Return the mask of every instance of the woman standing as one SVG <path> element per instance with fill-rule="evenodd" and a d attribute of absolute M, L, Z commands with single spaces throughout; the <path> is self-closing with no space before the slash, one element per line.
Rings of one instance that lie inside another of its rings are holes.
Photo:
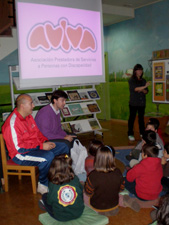
<path fill-rule="evenodd" d="M 134 123 L 136 117 L 137 111 L 138 113 L 138 118 L 140 135 L 142 135 L 145 129 L 144 122 L 144 117 L 146 102 L 146 98 L 145 96 L 148 92 L 148 88 L 147 88 L 150 84 L 149 82 L 145 82 L 147 81 L 143 78 L 143 69 L 142 65 L 138 64 L 137 63 L 134 67 L 132 76 L 129 80 L 130 102 L 129 100 L 129 111 L 128 130 L 128 137 L 130 141 L 135 141 L 133 129 Z"/>

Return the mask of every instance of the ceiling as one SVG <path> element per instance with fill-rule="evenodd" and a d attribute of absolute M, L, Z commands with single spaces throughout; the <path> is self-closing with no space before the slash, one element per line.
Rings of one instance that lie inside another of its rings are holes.
<path fill-rule="evenodd" d="M 140 8 L 144 6 L 156 3 L 161 1 L 163 0 L 102 0 L 103 12 L 103 22 L 104 26 L 108 26 L 125 20 L 132 19 L 134 18 L 134 13 L 135 9 Z"/>

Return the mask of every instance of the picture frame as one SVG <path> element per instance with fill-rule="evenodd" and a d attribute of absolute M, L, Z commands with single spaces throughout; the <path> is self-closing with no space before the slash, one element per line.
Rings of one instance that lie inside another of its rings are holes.
<path fill-rule="evenodd" d="M 164 82 L 155 82 L 154 85 L 154 94 L 153 92 L 154 96 L 154 101 L 165 101 L 165 87 Z"/>
<path fill-rule="evenodd" d="M 68 108 L 69 107 L 64 107 L 61 111 L 63 116 L 66 117 L 66 116 L 70 116 L 70 112 Z"/>
<path fill-rule="evenodd" d="M 72 115 L 75 115 L 84 114 L 84 113 L 80 104 L 76 103 L 78 104 L 69 104 L 69 106 L 68 106 L 70 111 Z"/>
<path fill-rule="evenodd" d="M 91 90 L 93 91 L 88 91 L 88 93 L 91 99 L 99 99 L 100 98 L 96 90 Z"/>
<path fill-rule="evenodd" d="M 162 81 L 166 80 L 165 79 L 165 63 L 163 62 L 156 62 L 158 63 L 154 63 L 153 66 L 153 78 L 155 82 Z"/>
<path fill-rule="evenodd" d="M 77 90 L 72 90 L 74 91 L 71 90 L 66 92 L 68 93 L 67 94 L 70 100 L 73 101 L 81 100 L 79 93 L 78 94 Z"/>

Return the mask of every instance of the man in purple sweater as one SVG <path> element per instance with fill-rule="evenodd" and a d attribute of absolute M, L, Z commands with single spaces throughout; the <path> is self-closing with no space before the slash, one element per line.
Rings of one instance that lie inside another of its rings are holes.
<path fill-rule="evenodd" d="M 63 142 L 67 144 L 69 148 L 72 148 L 73 144 L 73 141 L 76 136 L 74 134 L 70 135 L 68 135 L 63 129 L 62 131 L 61 125 L 60 114 L 60 110 L 63 109 L 66 103 L 66 99 L 68 98 L 67 94 L 63 91 L 61 90 L 57 90 L 53 92 L 51 99 L 51 103 L 45 106 L 39 110 L 35 118 L 35 121 L 39 129 L 45 137 L 46 137 L 50 140 L 55 140 L 55 142 Z"/>

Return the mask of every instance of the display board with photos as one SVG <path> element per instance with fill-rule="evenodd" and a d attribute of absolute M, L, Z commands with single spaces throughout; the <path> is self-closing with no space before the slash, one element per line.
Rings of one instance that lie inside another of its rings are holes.
<path fill-rule="evenodd" d="M 162 60 L 154 60 L 152 63 L 152 70 L 153 74 L 152 78 L 153 84 L 152 82 L 153 94 L 153 102 L 156 103 L 169 103 L 169 59 L 164 59 Z"/>
<path fill-rule="evenodd" d="M 98 92 L 94 89 L 79 89 L 75 90 L 69 90 L 65 91 L 67 94 L 70 101 L 83 101 L 96 100 L 100 99 Z"/>
<path fill-rule="evenodd" d="M 67 122 L 62 123 L 62 129 L 69 133 L 74 133 L 78 134 L 86 132 L 89 132 L 102 129 L 100 124 L 97 118 L 89 118 L 91 119 L 86 119 L 73 121 Z"/>
<path fill-rule="evenodd" d="M 62 110 L 61 111 L 61 112 L 64 118 L 65 117 L 69 117 L 76 116 L 87 115 L 91 114 L 100 113 L 101 111 L 96 101 L 92 101 L 88 102 L 79 102 L 71 104 L 66 104 Z"/>

